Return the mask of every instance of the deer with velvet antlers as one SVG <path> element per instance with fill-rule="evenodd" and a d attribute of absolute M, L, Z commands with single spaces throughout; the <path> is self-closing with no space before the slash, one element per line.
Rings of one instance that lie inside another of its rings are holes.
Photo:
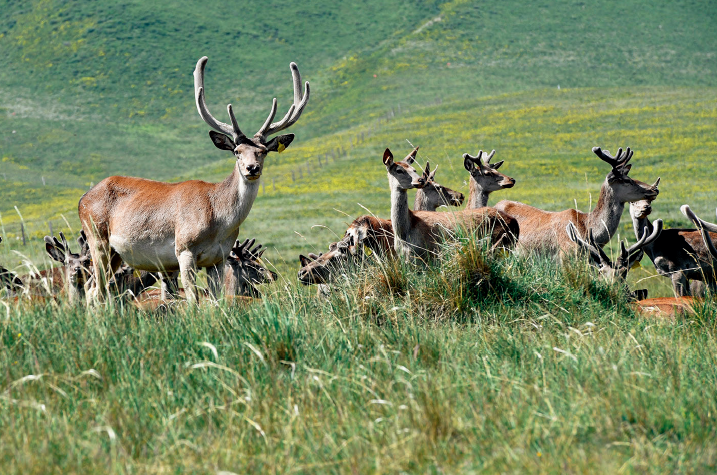
<path fill-rule="evenodd" d="M 209 183 L 197 180 L 170 183 L 120 176 L 107 178 L 95 186 L 82 197 L 79 204 L 79 213 L 83 228 L 87 234 L 95 271 L 94 285 L 91 294 L 101 301 L 106 294 L 106 276 L 113 274 L 122 261 L 137 269 L 151 271 L 169 272 L 178 270 L 189 302 L 197 302 L 196 273 L 199 267 L 207 268 L 210 291 L 216 296 L 223 282 L 224 262 L 235 242 L 241 225 L 248 215 L 257 196 L 265 158 L 269 152 L 281 152 L 293 142 L 294 134 L 271 136 L 293 125 L 299 118 L 309 99 L 309 82 L 302 93 L 300 71 L 294 62 L 290 66 L 293 79 L 294 101 L 281 121 L 273 122 L 278 107 L 275 98 L 268 117 L 254 137 L 248 137 L 240 130 L 231 105 L 227 106 L 230 124 L 220 122 L 211 115 L 205 103 L 204 74 L 207 56 L 198 61 L 194 72 L 195 102 L 200 116 L 213 130 L 208 133 L 216 147 L 232 152 L 237 159 L 233 171 L 222 183 Z"/>
<path fill-rule="evenodd" d="M 515 185 L 516 180 L 497 171 L 504 161 L 500 161 L 492 164 L 490 162 L 495 154 L 495 149 L 486 155 L 481 149 L 476 156 L 472 156 L 467 153 L 463 154 L 464 166 L 470 175 L 469 194 L 467 202 L 466 209 L 477 209 L 487 206 L 490 193 L 504 189 L 511 188 Z"/>
<path fill-rule="evenodd" d="M 587 235 L 591 230 L 596 244 L 601 247 L 608 243 L 617 230 L 625 203 L 646 199 L 654 199 L 658 194 L 659 177 L 653 186 L 628 177 L 631 167 L 628 163 L 633 154 L 629 147 L 625 152 L 620 148 L 615 156 L 611 156 L 609 151 L 594 147 L 593 152 L 612 167 L 601 188 L 597 205 L 589 214 L 573 209 L 557 212 L 545 211 L 519 202 L 503 200 L 494 207 L 516 218 L 520 225 L 519 247 L 528 251 L 536 251 L 543 254 L 558 256 L 567 251 L 575 251 L 576 245 L 565 233 L 566 226 L 572 222 L 580 235 Z"/>

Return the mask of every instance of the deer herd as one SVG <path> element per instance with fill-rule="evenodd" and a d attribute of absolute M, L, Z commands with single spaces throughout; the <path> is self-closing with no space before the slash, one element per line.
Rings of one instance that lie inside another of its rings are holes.
<path fill-rule="evenodd" d="M 0 266 L 0 284 L 9 296 L 47 298 L 64 292 L 69 303 L 86 302 L 97 305 L 114 296 L 128 297 L 144 309 L 184 296 L 189 304 L 196 304 L 201 297 L 259 298 L 257 285 L 276 280 L 276 274 L 267 269 L 261 258 L 265 250 L 252 239 L 239 243 L 238 234 L 256 199 L 266 157 L 271 152 L 281 153 L 293 142 L 294 134 L 278 134 L 298 121 L 311 95 L 308 81 L 303 84 L 296 63 L 290 63 L 293 86 L 293 102 L 284 116 L 274 123 L 278 101 L 274 99 L 268 117 L 252 137 L 245 135 L 240 129 L 231 104 L 227 106 L 229 123 L 221 122 L 210 113 L 206 104 L 204 78 L 207 57 L 200 58 L 194 71 L 195 102 L 199 115 L 211 129 L 209 135 L 215 147 L 232 152 L 236 159 L 232 173 L 220 184 L 195 180 L 172 183 L 116 175 L 99 182 L 79 199 L 78 210 L 82 230 L 77 240 L 79 253 L 73 253 L 65 236 L 45 236 L 46 253 L 61 266 L 20 276 Z M 503 248 L 521 254 L 537 253 L 561 260 L 576 254 L 586 256 L 603 278 L 625 285 L 626 273 L 647 254 L 659 275 L 671 278 L 675 299 L 648 299 L 644 289 L 628 293 L 641 308 L 672 311 L 689 308 L 693 298 L 703 296 L 706 288 L 717 292 L 717 280 L 714 270 L 717 254 L 713 240 L 717 235 L 717 225 L 700 220 L 686 204 L 680 209 L 694 224 L 696 229 L 664 229 L 662 220 L 650 221 L 651 205 L 658 195 L 659 178 L 652 185 L 630 178 L 632 149 L 620 150 L 614 155 L 596 146 L 592 152 L 611 167 L 601 187 L 597 205 L 589 214 L 572 209 L 557 212 L 547 211 L 520 202 L 504 200 L 488 207 L 490 193 L 514 187 L 516 180 L 498 171 L 504 161 L 490 163 L 495 153 L 463 154 L 463 164 L 469 175 L 469 193 L 464 209 L 437 213 L 439 206 L 462 207 L 465 196 L 437 183 L 428 163 L 420 172 L 413 167 L 419 147 L 397 162 L 388 148 L 381 159 L 387 173 L 391 207 L 390 220 L 365 215 L 353 220 L 340 241 L 332 243 L 326 253 L 301 255 L 298 280 L 305 285 L 318 284 L 320 294 L 326 294 L 347 265 L 370 255 L 391 256 L 424 266 L 436 256 L 445 237 L 467 230 L 490 242 L 489 252 Z M 618 255 L 612 260 L 603 249 L 616 233 L 626 204 L 632 219 L 636 242 L 628 247 L 621 241 Z M 198 269 L 207 269 L 207 289 L 201 293 L 196 282 Z M 409 209 L 407 191 L 417 189 L 413 209 Z"/>

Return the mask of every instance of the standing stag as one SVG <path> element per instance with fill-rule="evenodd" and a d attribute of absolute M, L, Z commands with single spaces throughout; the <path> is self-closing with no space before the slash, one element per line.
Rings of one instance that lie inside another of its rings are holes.
<path fill-rule="evenodd" d="M 629 147 L 624 153 L 621 147 L 615 157 L 595 146 L 593 152 L 612 167 L 602 186 L 596 207 L 589 214 L 572 209 L 559 212 L 549 212 L 519 202 L 503 200 L 494 206 L 517 219 L 520 225 L 519 246 L 525 250 L 556 256 L 566 251 L 574 251 L 576 246 L 565 233 L 566 226 L 572 222 L 576 227 L 580 235 L 587 235 L 588 231 L 592 231 L 597 245 L 601 247 L 608 243 L 617 230 L 625 203 L 646 199 L 654 199 L 658 194 L 659 177 L 654 186 L 632 179 L 628 174 L 632 166 L 627 164 L 633 154 Z"/>
<path fill-rule="evenodd" d="M 495 150 L 488 154 L 483 159 L 484 153 L 481 149 L 476 156 L 472 156 L 467 153 L 463 154 L 465 169 L 469 172 L 470 176 L 469 194 L 466 209 L 476 209 L 488 206 L 487 205 L 490 193 L 504 189 L 511 188 L 515 185 L 516 180 L 497 171 L 504 161 L 499 161 L 491 165 L 490 161 L 495 154 Z"/>
<path fill-rule="evenodd" d="M 197 180 L 169 183 L 122 176 L 109 177 L 95 186 L 82 197 L 79 204 L 79 213 L 83 228 L 87 233 L 95 271 L 92 296 L 102 301 L 106 294 L 106 276 L 113 274 L 122 261 L 139 270 L 170 272 L 179 270 L 188 302 L 197 302 L 196 279 L 197 267 L 208 268 L 210 290 L 216 296 L 223 281 L 223 263 L 238 236 L 240 226 L 248 215 L 257 195 L 265 158 L 269 152 L 281 152 L 293 142 L 294 134 L 288 134 L 268 137 L 291 126 L 298 120 L 308 101 L 310 92 L 308 81 L 302 94 L 300 73 L 295 63 L 290 64 L 293 79 L 294 101 L 285 116 L 277 122 L 272 122 L 277 112 L 277 102 L 274 98 L 269 116 L 256 134 L 250 138 L 240 130 L 231 105 L 226 106 L 231 124 L 220 122 L 211 115 L 205 103 L 204 73 L 208 57 L 201 57 L 194 71 L 195 101 L 200 116 L 213 130 L 208 133 L 216 147 L 232 152 L 237 159 L 233 171 L 222 183 L 209 183 Z"/>
<path fill-rule="evenodd" d="M 461 225 L 470 230 L 480 229 L 483 233 L 491 235 L 493 244 L 512 247 L 518 238 L 519 228 L 516 220 L 504 213 L 492 208 L 483 208 L 452 213 L 440 213 L 421 211 L 412 211 L 408 209 L 407 190 L 414 188 L 422 188 L 426 183 L 425 177 L 419 176 L 411 165 L 415 160 L 418 148 L 416 148 L 402 161 L 394 162 L 392 153 L 386 148 L 383 157 L 383 163 L 386 168 L 391 194 L 391 219 L 394 235 L 394 248 L 397 254 L 404 258 L 416 256 L 425 261 L 430 255 L 435 253 L 444 233 L 456 231 Z"/>

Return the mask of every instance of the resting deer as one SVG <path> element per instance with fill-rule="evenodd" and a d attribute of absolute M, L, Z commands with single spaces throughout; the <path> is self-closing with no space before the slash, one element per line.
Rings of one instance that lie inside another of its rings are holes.
<path fill-rule="evenodd" d="M 465 169 L 469 172 L 470 176 L 469 194 L 466 209 L 475 209 L 486 207 L 488 202 L 489 196 L 491 192 L 514 187 L 516 180 L 505 175 L 497 171 L 504 161 L 491 164 L 490 161 L 495 154 L 495 150 L 493 150 L 483 158 L 484 153 L 481 149 L 476 156 L 472 156 L 467 153 L 463 154 Z"/>
<path fill-rule="evenodd" d="M 62 285 L 67 295 L 69 303 L 75 304 L 81 301 L 85 294 L 85 287 L 92 272 L 90 266 L 90 258 L 88 254 L 83 234 L 78 239 L 81 249 L 81 253 L 72 253 L 69 245 L 63 233 L 59 232 L 61 241 L 55 237 L 45 236 L 44 239 L 47 252 L 51 258 L 62 264 L 61 270 L 62 274 Z"/>
<path fill-rule="evenodd" d="M 464 200 L 464 195 L 461 193 L 439 184 L 435 180 L 435 175 L 437 167 L 431 173 L 429 161 L 427 163 L 423 175 L 425 182 L 423 187 L 417 190 L 414 205 L 414 211 L 436 211 L 439 206 L 460 206 Z"/>
<path fill-rule="evenodd" d="M 568 223 L 566 229 L 569 239 L 587 252 L 593 265 L 597 267 L 599 272 L 604 279 L 611 283 L 626 284 L 626 278 L 629 271 L 635 264 L 640 262 L 644 254 L 643 249 L 653 243 L 659 238 L 663 224 L 661 220 L 657 220 L 654 228 L 649 231 L 646 227 L 642 235 L 637 242 L 626 249 L 624 241 L 620 241 L 620 253 L 614 262 L 610 259 L 600 245 L 596 242 L 592 230 L 588 230 L 588 241 L 582 239 L 573 223 Z M 641 289 L 634 292 L 627 291 L 629 296 L 632 300 L 640 300 L 647 297 L 647 290 Z"/>
<path fill-rule="evenodd" d="M 688 206 L 684 205 L 680 210 L 697 225 L 698 229 L 684 229 L 676 228 L 664 230 L 658 240 L 645 247 L 645 252 L 653 263 L 659 275 L 670 278 L 675 296 L 691 296 L 693 292 L 690 287 L 690 281 L 702 281 L 714 290 L 716 282 L 713 266 L 713 255 L 710 248 L 712 239 L 717 238 L 717 234 L 708 234 L 709 226 L 694 215 Z M 648 218 L 652 211 L 651 200 L 641 200 L 630 205 L 630 211 L 636 236 L 639 236 L 639 230 L 644 229 L 652 230 L 653 225 Z"/>
<path fill-rule="evenodd" d="M 402 161 L 394 162 L 392 153 L 386 148 L 383 157 L 383 162 L 386 168 L 391 192 L 391 219 L 394 236 L 394 248 L 397 254 L 404 258 L 415 256 L 425 261 L 428 256 L 435 253 L 445 231 L 452 232 L 463 226 L 471 230 L 478 228 L 490 233 L 494 243 L 507 247 L 512 247 L 518 238 L 519 230 L 517 221 L 506 214 L 492 208 L 484 208 L 447 213 L 440 213 L 421 211 L 412 211 L 408 210 L 407 190 L 424 187 L 426 179 L 418 174 L 411 165 L 415 160 L 418 148 L 416 148 Z"/>
<path fill-rule="evenodd" d="M 276 274 L 265 267 L 261 261 L 261 257 L 266 249 L 260 244 L 254 247 L 255 239 L 247 239 L 241 243 L 237 240 L 225 263 L 224 278 L 224 283 L 225 295 L 232 296 L 259 297 L 260 293 L 256 287 L 259 284 L 276 281 Z"/>
<path fill-rule="evenodd" d="M 165 183 L 139 178 L 116 176 L 105 179 L 85 194 L 79 202 L 79 213 L 83 228 L 88 235 L 90 248 L 96 271 L 92 293 L 101 301 L 106 293 L 106 275 L 112 275 L 122 261 L 139 270 L 169 272 L 179 270 L 188 301 L 197 302 L 196 273 L 198 267 L 207 267 L 211 291 L 216 295 L 223 280 L 223 263 L 238 235 L 240 226 L 249 214 L 258 192 L 265 158 L 269 152 L 281 152 L 293 142 L 294 134 L 288 134 L 269 137 L 293 125 L 299 118 L 309 99 L 309 82 L 302 94 L 300 73 L 296 64 L 291 63 L 294 91 L 294 102 L 281 120 L 272 123 L 278 109 L 275 98 L 268 117 L 257 133 L 250 138 L 240 130 L 231 105 L 227 107 L 231 124 L 220 122 L 211 115 L 205 104 L 204 74 L 207 58 L 203 57 L 198 62 L 194 72 L 195 100 L 199 115 L 213 130 L 208 133 L 216 147 L 232 152 L 236 158 L 234 170 L 222 183 L 215 183 L 193 180 L 177 183 Z"/>
<path fill-rule="evenodd" d="M 11 292 L 16 292 L 23 287 L 23 282 L 16 274 L 1 266 L 0 267 L 0 288 L 5 287 Z M 0 244 L 2 241 L 2 237 L 0 237 Z"/>
<path fill-rule="evenodd" d="M 601 247 L 608 243 L 617 230 L 625 203 L 646 199 L 654 199 L 658 194 L 659 178 L 653 186 L 633 179 L 627 175 L 631 167 L 628 163 L 633 153 L 629 147 L 624 153 L 621 147 L 615 157 L 595 146 L 592 151 L 602 160 L 609 164 L 612 168 L 602 185 L 597 205 L 589 214 L 572 209 L 559 212 L 549 212 L 519 202 L 503 200 L 494 206 L 517 219 L 520 225 L 519 247 L 525 250 L 556 256 L 566 251 L 575 251 L 575 245 L 564 232 L 568 223 L 574 223 L 580 235 L 586 235 L 591 230 L 595 238 L 595 242 Z"/>

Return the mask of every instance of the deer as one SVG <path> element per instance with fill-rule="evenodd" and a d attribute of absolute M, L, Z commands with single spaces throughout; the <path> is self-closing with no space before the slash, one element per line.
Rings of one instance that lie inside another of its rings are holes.
<path fill-rule="evenodd" d="M 586 213 L 573 209 L 556 212 L 545 211 L 520 202 L 504 200 L 496 204 L 495 208 L 512 216 L 519 222 L 521 231 L 518 246 L 523 251 L 534 251 L 554 257 L 561 257 L 566 252 L 575 252 L 577 245 L 571 241 L 564 231 L 568 223 L 572 222 L 581 235 L 587 235 L 588 231 L 592 230 L 596 243 L 601 247 L 608 243 L 617 230 L 625 203 L 646 199 L 655 199 L 659 193 L 659 178 L 652 186 L 627 176 L 632 166 L 628 163 L 634 152 L 628 147 L 625 152 L 621 147 L 614 157 L 608 151 L 594 146 L 593 153 L 612 167 L 602 185 L 596 207 L 591 212 Z"/>
<path fill-rule="evenodd" d="M 417 258 L 425 262 L 429 256 L 435 254 L 445 231 L 452 232 L 463 226 L 469 229 L 482 228 L 482 232 L 490 232 L 493 242 L 507 248 L 513 247 L 519 236 L 519 228 L 517 220 L 502 212 L 492 208 L 483 208 L 452 213 L 442 213 L 408 210 L 407 191 L 414 188 L 422 188 L 426 182 L 425 177 L 419 175 L 411 165 L 415 160 L 418 146 L 402 161 L 394 162 L 392 152 L 387 148 L 384 152 L 382 160 L 386 168 L 391 194 L 391 219 L 394 236 L 394 248 L 398 256 L 404 259 Z"/>
<path fill-rule="evenodd" d="M 237 240 L 225 263 L 224 278 L 224 288 L 226 296 L 261 297 L 256 285 L 276 281 L 277 274 L 269 270 L 261 263 L 261 258 L 266 250 L 261 244 L 254 246 L 256 239 L 246 239 L 241 243 Z"/>
<path fill-rule="evenodd" d="M 60 240 L 53 236 L 45 236 L 44 239 L 47 253 L 53 259 L 63 265 L 59 268 L 62 274 L 61 282 L 70 304 L 74 304 L 81 303 L 84 297 L 86 285 L 92 274 L 90 257 L 88 253 L 84 236 L 77 237 L 81 249 L 80 253 L 73 253 L 63 233 L 59 232 Z M 54 285 L 55 279 L 52 280 Z"/>
<path fill-rule="evenodd" d="M 688 205 L 683 205 L 681 209 L 682 213 L 696 224 L 697 229 L 674 228 L 663 231 L 658 240 L 645 247 L 645 252 L 653 263 L 658 274 L 671 279 L 674 295 L 680 297 L 686 297 L 695 295 L 694 288 L 690 283 L 703 282 L 714 291 L 717 284 L 713 267 L 715 256 L 712 252 L 712 239 L 717 238 L 717 234 L 711 231 L 716 228 L 701 220 L 693 213 Z M 640 229 L 652 230 L 653 224 L 649 219 L 652 209 L 651 204 L 653 200 L 641 200 L 630 204 L 630 212 L 636 236 L 639 236 Z"/>
<path fill-rule="evenodd" d="M 504 189 L 512 188 L 515 184 L 516 180 L 497 171 L 505 161 L 500 161 L 493 164 L 489 163 L 495 154 L 495 149 L 484 156 L 484 152 L 481 149 L 475 157 L 467 153 L 463 153 L 464 167 L 470 174 L 469 195 L 467 202 L 466 209 L 475 209 L 486 207 L 488 203 L 490 193 Z"/>
<path fill-rule="evenodd" d="M 592 230 L 588 229 L 588 237 L 587 242 L 581 237 L 575 225 L 571 221 L 567 224 L 566 231 L 570 240 L 589 255 L 591 264 L 596 267 L 602 278 L 613 284 L 617 283 L 626 286 L 627 274 L 632 267 L 640 262 L 644 254 L 643 249 L 656 241 L 663 231 L 663 224 L 662 220 L 657 220 L 653 229 L 644 228 L 644 232 L 637 242 L 628 248 L 625 247 L 625 241 L 621 241 L 619 254 L 614 261 L 609 258 L 601 246 L 597 243 Z M 640 289 L 632 292 L 627 289 L 629 300 L 641 300 L 647 298 L 647 289 Z"/>
<path fill-rule="evenodd" d="M 0 267 L 0 289 L 3 287 L 7 288 L 9 292 L 14 293 L 23 288 L 23 283 L 21 279 L 13 272 L 1 266 Z M 0 243 L 2 243 L 2 238 L 0 235 Z"/>
<path fill-rule="evenodd" d="M 430 169 L 430 164 L 427 160 L 423 176 L 425 180 L 423 188 L 417 189 L 414 204 L 414 211 L 436 211 L 439 206 L 461 206 L 464 200 L 464 195 L 461 193 L 439 184 L 435 180 L 435 174 L 437 170 L 437 166 L 431 173 Z"/>
<path fill-rule="evenodd" d="M 214 295 L 218 294 L 223 278 L 224 262 L 237 238 L 241 224 L 247 218 L 257 196 L 265 159 L 269 152 L 282 152 L 293 142 L 294 134 L 273 135 L 283 131 L 297 122 L 309 100 L 310 91 L 308 80 L 302 93 L 300 71 L 295 63 L 290 63 L 294 92 L 294 102 L 281 120 L 273 122 L 278 107 L 275 97 L 268 117 L 253 137 L 248 137 L 240 129 L 230 103 L 227 107 L 230 124 L 219 122 L 209 111 L 205 101 L 204 72 L 208 59 L 205 55 L 197 63 L 194 73 L 195 101 L 199 115 L 211 129 L 209 135 L 216 148 L 232 152 L 236 159 L 232 173 L 222 183 L 210 183 L 198 180 L 169 183 L 124 176 L 109 177 L 97 184 L 80 199 L 78 209 L 83 228 L 87 234 L 96 274 L 90 297 L 100 303 L 107 296 L 106 276 L 113 274 L 122 261 L 137 269 L 158 272 L 179 271 L 188 303 L 197 303 L 196 274 L 199 267 L 208 268 L 210 289 Z"/>
<path fill-rule="evenodd" d="M 370 215 L 363 215 L 353 221 L 346 230 L 343 240 L 329 244 L 329 252 L 318 254 L 311 253 L 307 256 L 299 255 L 301 267 L 298 273 L 298 280 L 305 285 L 319 284 L 319 294 L 325 294 L 326 287 L 321 287 L 328 283 L 333 272 L 347 263 L 349 259 L 363 253 L 364 249 L 384 255 L 394 255 L 394 247 L 393 230 L 391 221 Z M 416 198 L 414 204 L 414 211 L 435 211 L 440 206 L 459 206 L 463 203 L 464 195 L 439 184 L 435 181 L 436 167 L 431 173 L 428 161 L 422 174 L 427 184 L 421 189 L 417 189 Z"/>

